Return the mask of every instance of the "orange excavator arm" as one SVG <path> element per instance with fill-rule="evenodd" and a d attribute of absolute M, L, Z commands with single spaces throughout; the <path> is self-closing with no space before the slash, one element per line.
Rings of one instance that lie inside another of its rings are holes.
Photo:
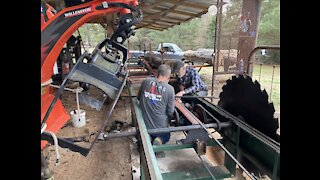
<path fill-rule="evenodd" d="M 87 22 L 91 22 L 99 17 L 114 13 L 127 14 L 131 13 L 131 10 L 135 8 L 138 4 L 137 0 L 95 0 L 74 6 L 68 7 L 51 16 L 41 27 L 41 123 L 43 130 L 45 125 L 45 129 L 54 133 L 57 133 L 70 118 L 68 113 L 66 113 L 64 107 L 59 99 L 49 92 L 49 87 L 53 73 L 53 67 L 64 45 L 77 29 Z M 113 41 L 126 30 L 119 28 L 113 35 L 109 41 Z M 41 148 L 44 148 L 48 141 L 41 141 Z"/>

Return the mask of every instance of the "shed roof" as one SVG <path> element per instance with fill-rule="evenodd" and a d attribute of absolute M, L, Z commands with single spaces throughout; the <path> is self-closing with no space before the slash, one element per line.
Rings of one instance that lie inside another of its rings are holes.
<path fill-rule="evenodd" d="M 204 14 L 208 12 L 209 7 L 216 4 L 216 0 L 145 0 L 141 1 L 139 6 L 142 10 L 144 18 L 143 18 L 142 22 L 136 25 L 136 29 L 142 28 L 146 28 L 150 29 L 159 30 L 161 31 L 167 29 L 176 25 L 180 25 L 181 23 L 189 21 L 194 18 L 199 17 Z"/>

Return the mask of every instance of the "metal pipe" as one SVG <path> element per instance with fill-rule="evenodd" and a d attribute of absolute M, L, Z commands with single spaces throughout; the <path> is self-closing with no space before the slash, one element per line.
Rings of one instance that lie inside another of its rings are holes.
<path fill-rule="evenodd" d="M 165 63 L 163 61 L 163 52 L 164 54 L 163 46 L 163 42 L 161 42 L 160 55 L 161 53 L 161 64 Z"/>
<path fill-rule="evenodd" d="M 151 134 L 169 133 L 171 132 L 186 131 L 198 129 L 202 129 L 202 126 L 198 124 L 194 124 L 194 125 L 183 126 L 173 127 L 164 128 L 150 129 L 147 130 L 148 134 L 153 135 Z M 116 133 L 107 133 L 102 136 L 106 139 L 117 138 L 133 136 L 137 135 L 137 129 L 134 129 L 131 131 Z M 218 128 L 219 126 L 217 123 L 211 123 L 209 124 L 208 124 L 203 125 L 207 128 Z M 220 123 L 220 127 L 229 127 L 231 124 L 228 122 L 224 122 Z"/>
<path fill-rule="evenodd" d="M 260 68 L 259 77 L 259 81 L 260 83 L 261 71 L 262 67 L 262 63 L 260 63 Z"/>
<path fill-rule="evenodd" d="M 257 50 L 262 49 L 276 49 L 280 50 L 280 46 L 276 45 L 269 45 L 271 46 L 265 45 L 260 45 L 262 46 L 258 46 L 253 49 L 250 53 L 248 59 L 249 60 L 247 66 L 247 74 L 249 75 L 251 74 L 252 76 L 252 70 L 250 68 L 250 64 L 252 64 L 251 58 L 252 56 Z"/>
<path fill-rule="evenodd" d="M 166 133 L 170 132 L 185 131 L 197 129 L 201 129 L 202 127 L 203 126 L 196 124 L 192 124 L 194 125 L 185 126 L 171 127 L 167 128 L 149 129 L 148 132 L 150 134 Z M 209 124 L 208 124 L 203 125 L 207 128 L 218 128 L 219 126 L 217 123 L 211 123 Z M 221 127 L 229 127 L 231 124 L 228 122 L 224 122 L 220 124 L 220 126 Z"/>
<path fill-rule="evenodd" d="M 219 97 L 209 96 L 175 96 L 175 98 L 182 98 L 187 99 L 202 98 L 210 98 L 213 99 L 211 98 L 215 99 L 219 99 Z M 129 97 L 138 97 L 135 95 L 133 96 L 121 96 L 122 98 Z"/>
<path fill-rule="evenodd" d="M 221 16 L 219 9 L 220 2 L 221 1 L 217 0 L 216 4 L 217 10 L 216 20 L 215 24 L 214 47 L 214 55 L 212 59 L 212 64 L 213 68 L 212 69 L 212 78 L 211 93 L 212 97 L 213 95 L 214 90 L 214 86 L 215 72 L 216 64 L 215 64 L 219 56 L 219 52 L 217 52 L 217 46 L 218 46 L 221 44 L 217 42 L 221 40 L 217 40 L 218 38 L 220 39 L 220 35 L 221 34 L 217 35 L 219 33 L 217 33 L 219 29 L 219 24 L 218 22 L 220 18 L 220 14 Z M 213 99 L 211 99 L 211 102 L 213 102 Z"/>
<path fill-rule="evenodd" d="M 241 74 L 244 72 L 238 71 L 229 71 L 227 72 L 215 72 L 215 75 L 228 74 Z"/>
<path fill-rule="evenodd" d="M 271 101 L 272 91 L 273 83 L 274 75 L 275 65 L 273 65 L 273 68 L 272 79 L 270 92 L 269 101 Z"/>

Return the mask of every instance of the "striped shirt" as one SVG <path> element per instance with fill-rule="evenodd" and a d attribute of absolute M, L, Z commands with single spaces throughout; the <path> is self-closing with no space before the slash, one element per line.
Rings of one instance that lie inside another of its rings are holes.
<path fill-rule="evenodd" d="M 186 72 L 186 73 L 183 77 L 179 78 L 178 79 L 178 83 L 184 85 L 186 89 L 185 88 L 185 93 L 187 94 L 191 93 L 195 93 L 199 91 L 206 91 L 208 90 L 207 87 L 201 79 L 199 74 L 196 69 L 189 67 L 187 67 Z"/>

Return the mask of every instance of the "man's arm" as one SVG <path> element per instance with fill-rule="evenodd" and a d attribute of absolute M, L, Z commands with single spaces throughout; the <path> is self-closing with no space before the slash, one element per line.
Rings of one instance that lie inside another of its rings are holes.
<path fill-rule="evenodd" d="M 169 119 L 171 120 L 173 117 L 173 115 L 175 107 L 175 103 L 174 90 L 172 86 L 171 90 L 170 94 L 169 92 L 168 102 L 166 110 L 166 113 Z"/>
<path fill-rule="evenodd" d="M 142 82 L 137 95 L 137 100 L 140 101 L 141 95 L 143 90 L 142 90 L 145 86 L 145 81 L 147 80 L 143 80 L 143 82 Z"/>
<path fill-rule="evenodd" d="M 185 92 L 185 94 L 192 93 L 193 93 L 197 92 L 200 88 L 200 78 L 201 78 L 197 71 L 194 68 L 191 72 L 191 82 L 192 86 L 184 90 Z"/>

